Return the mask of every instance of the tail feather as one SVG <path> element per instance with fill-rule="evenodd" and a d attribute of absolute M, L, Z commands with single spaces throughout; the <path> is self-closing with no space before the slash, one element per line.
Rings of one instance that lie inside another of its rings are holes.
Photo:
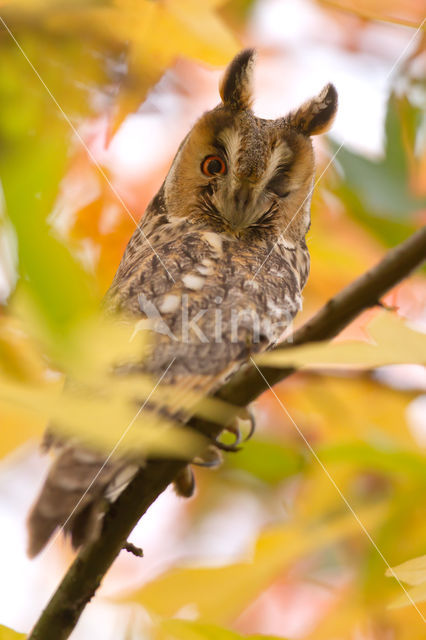
<path fill-rule="evenodd" d="M 101 523 L 103 507 L 103 498 L 107 487 L 123 466 L 123 461 L 110 460 L 107 463 L 101 455 L 79 447 L 67 446 L 60 453 L 51 468 L 39 495 L 28 516 L 28 528 L 29 534 L 28 555 L 33 558 L 43 549 L 57 528 L 62 528 L 71 535 L 72 545 L 76 548 L 97 536 Z"/>

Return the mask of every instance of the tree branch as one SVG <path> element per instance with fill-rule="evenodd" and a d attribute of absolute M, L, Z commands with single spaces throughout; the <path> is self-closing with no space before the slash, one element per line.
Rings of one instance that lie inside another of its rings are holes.
<path fill-rule="evenodd" d="M 148 508 L 171 482 L 186 463 L 180 460 L 151 460 L 141 469 L 106 514 L 102 536 L 80 551 L 32 631 L 28 640 L 64 640 L 69 637 L 82 612 L 95 593 L 108 569 L 125 544 L 129 534 Z M 379 303 L 381 297 L 423 262 L 426 256 L 426 227 L 413 234 L 410 238 L 387 253 L 384 259 L 344 289 L 327 303 L 315 316 L 294 333 L 292 344 L 280 345 L 278 349 L 329 339 L 335 336 L 364 310 Z M 243 407 L 254 400 L 267 388 L 267 384 L 253 366 L 247 366 L 219 391 L 217 396 Z M 295 371 L 291 368 L 280 369 L 263 367 L 262 372 L 269 384 L 274 385 Z M 218 426 L 197 419 L 191 422 L 195 427 L 214 438 L 220 430 Z"/>

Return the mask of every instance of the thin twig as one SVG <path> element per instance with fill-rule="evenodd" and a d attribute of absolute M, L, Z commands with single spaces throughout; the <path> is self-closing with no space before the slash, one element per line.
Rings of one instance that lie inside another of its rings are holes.
<path fill-rule="evenodd" d="M 123 545 L 123 549 L 136 556 L 142 558 L 144 555 L 142 548 L 138 547 L 132 543 L 128 541 Z"/>
<path fill-rule="evenodd" d="M 29 636 L 28 640 L 64 640 L 69 637 L 85 607 L 92 598 L 109 568 L 126 543 L 129 534 L 148 508 L 187 463 L 177 460 L 151 460 L 142 468 L 107 512 L 101 537 L 80 551 Z M 281 349 L 317 341 L 327 340 L 335 336 L 364 310 L 377 304 L 384 294 L 406 277 L 426 259 L 426 227 L 415 233 L 404 242 L 388 252 L 384 259 L 348 286 L 328 302 L 314 317 L 294 333 L 292 345 L 287 343 L 276 348 Z M 255 367 L 247 366 L 217 393 L 220 397 L 240 406 L 244 406 L 256 399 L 268 386 L 275 384 L 294 372 L 293 368 L 280 369 L 263 367 L 261 377 Z M 213 438 L 221 427 L 198 419 L 192 421 L 193 426 Z"/>

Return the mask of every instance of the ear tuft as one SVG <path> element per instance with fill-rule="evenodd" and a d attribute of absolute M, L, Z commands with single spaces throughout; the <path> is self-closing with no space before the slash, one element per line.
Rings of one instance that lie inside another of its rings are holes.
<path fill-rule="evenodd" d="M 332 83 L 326 85 L 318 95 L 308 100 L 300 107 L 296 110 L 292 112 L 285 118 L 286 122 L 308 136 L 321 134 L 329 130 L 333 122 L 337 110 L 338 100 L 337 92 Z"/>
<path fill-rule="evenodd" d="M 250 109 L 252 101 L 252 80 L 253 70 L 256 53 L 254 49 L 246 49 L 239 53 L 232 61 L 227 68 L 219 87 L 220 95 L 225 106 L 238 110 Z"/>

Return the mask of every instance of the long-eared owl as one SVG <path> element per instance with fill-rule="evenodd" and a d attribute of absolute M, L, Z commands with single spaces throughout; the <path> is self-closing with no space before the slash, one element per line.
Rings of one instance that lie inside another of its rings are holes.
<path fill-rule="evenodd" d="M 276 343 L 301 306 L 301 293 L 309 273 L 309 255 L 305 240 L 310 224 L 310 204 L 315 168 L 311 136 L 327 131 L 338 107 L 336 89 L 329 83 L 318 95 L 284 117 L 274 120 L 259 119 L 251 110 L 254 50 L 244 50 L 230 63 L 220 85 L 221 103 L 199 119 L 182 142 L 161 188 L 149 205 L 138 228 L 131 237 L 105 301 L 105 309 L 108 314 L 119 312 L 133 318 L 160 318 L 163 325 L 154 335 L 152 351 L 142 366 L 150 374 L 180 388 L 194 389 L 205 395 L 213 393 L 223 381 L 252 355 Z M 101 518 L 99 504 L 125 462 L 115 460 L 103 465 L 103 456 L 73 444 L 62 443 L 54 463 L 29 517 L 29 555 L 35 555 L 43 548 L 56 528 L 63 526 L 71 533 L 73 545 L 78 546 L 97 535 Z"/>

